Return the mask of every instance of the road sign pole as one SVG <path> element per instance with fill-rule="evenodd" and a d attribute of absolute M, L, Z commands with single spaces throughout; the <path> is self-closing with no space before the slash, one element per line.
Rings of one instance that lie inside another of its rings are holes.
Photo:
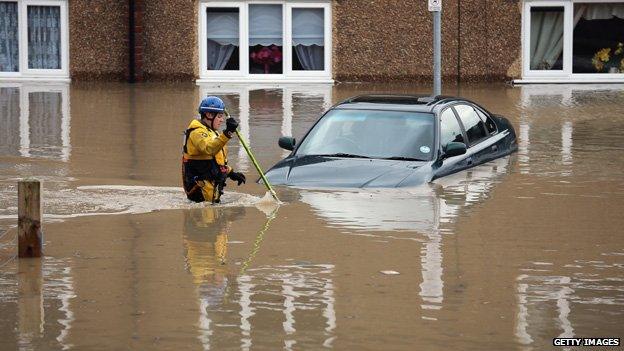
<path fill-rule="evenodd" d="M 433 16 L 433 95 L 436 96 L 441 94 L 441 20 L 441 14 L 442 0 L 428 0 L 428 7 Z"/>

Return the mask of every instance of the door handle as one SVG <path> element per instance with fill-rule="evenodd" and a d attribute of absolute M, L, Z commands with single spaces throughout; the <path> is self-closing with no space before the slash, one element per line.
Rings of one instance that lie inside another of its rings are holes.
<path fill-rule="evenodd" d="M 473 161 L 472 157 L 468 157 L 467 160 L 468 165 L 470 165 L 474 162 Z"/>
<path fill-rule="evenodd" d="M 493 145 L 491 148 L 492 151 L 497 151 L 498 150 L 498 146 L 497 145 Z"/>

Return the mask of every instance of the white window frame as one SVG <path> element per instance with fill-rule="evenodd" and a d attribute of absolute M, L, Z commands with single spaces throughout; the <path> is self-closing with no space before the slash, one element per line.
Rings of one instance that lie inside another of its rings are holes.
<path fill-rule="evenodd" d="M 290 45 L 286 46 L 285 52 L 290 61 L 285 68 L 285 71 L 288 76 L 297 77 L 331 77 L 331 35 L 332 37 L 331 26 L 327 24 L 331 22 L 331 15 L 330 17 L 331 8 L 329 4 L 321 4 L 323 5 L 304 3 L 289 3 L 285 5 L 286 13 L 286 23 L 285 32 L 287 40 Z M 292 59 L 293 55 L 292 50 L 292 32 L 293 28 L 292 23 L 292 16 L 293 10 L 298 8 L 320 8 L 324 10 L 324 40 L 325 44 L 324 53 L 324 70 L 318 71 L 292 70 Z"/>
<path fill-rule="evenodd" d="M 214 1 L 204 0 L 199 3 L 198 21 L 199 75 L 198 84 L 219 82 L 242 83 L 257 83 L 261 84 L 272 83 L 333 83 L 332 76 L 332 27 L 331 4 L 328 0 L 322 1 L 313 1 L 301 0 L 294 2 L 286 0 L 250 0 L 228 1 Z M 283 47 L 282 74 L 249 74 L 249 6 L 257 4 L 273 4 L 282 6 L 282 31 Z M 238 71 L 227 70 L 206 70 L 207 65 L 206 44 L 207 39 L 206 30 L 206 11 L 207 7 L 239 7 L 239 56 L 240 62 Z M 319 71 L 298 71 L 292 70 L 292 8 L 322 8 L 324 12 L 324 40 L 325 44 L 324 59 L 325 70 Z"/>
<path fill-rule="evenodd" d="M 522 49 L 522 79 L 514 80 L 514 83 L 618 83 L 624 82 L 624 73 L 573 73 L 573 55 L 574 5 L 577 3 L 624 3 L 624 0 L 526 0 L 523 2 L 521 35 Z M 530 70 L 530 35 L 531 7 L 564 7 L 563 68 L 564 69 L 555 71 L 549 70 Z"/>
<path fill-rule="evenodd" d="M 43 81 L 56 81 L 69 82 L 69 32 L 68 9 L 67 0 L 0 0 L 0 2 L 16 2 L 18 7 L 18 32 L 19 68 L 19 72 L 0 72 L 0 80 L 11 80 L 20 81 L 24 80 Z M 27 12 L 28 6 L 56 6 L 60 7 L 61 42 L 61 69 L 34 69 L 28 68 L 28 31 Z"/>

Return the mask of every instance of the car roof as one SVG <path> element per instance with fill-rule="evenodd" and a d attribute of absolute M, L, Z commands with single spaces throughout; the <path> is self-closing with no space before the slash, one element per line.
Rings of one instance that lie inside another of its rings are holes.
<path fill-rule="evenodd" d="M 472 101 L 459 97 L 440 95 L 436 96 L 426 95 L 377 94 L 368 94 L 355 96 L 342 101 L 333 106 L 332 109 L 363 109 L 388 110 L 418 112 L 424 112 L 431 113 L 436 106 L 453 102 L 466 102 L 478 105 Z"/>

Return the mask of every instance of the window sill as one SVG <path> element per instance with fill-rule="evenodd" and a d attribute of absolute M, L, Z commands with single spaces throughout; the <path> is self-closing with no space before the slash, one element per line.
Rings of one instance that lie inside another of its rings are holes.
<path fill-rule="evenodd" d="M 558 78 L 552 77 L 534 78 L 530 78 L 514 79 L 512 84 L 575 84 L 610 83 L 618 84 L 624 83 L 624 77 L 615 77 L 611 78 L 602 76 L 604 77 L 581 77 L 563 78 L 565 77 Z"/>
<path fill-rule="evenodd" d="M 211 78 L 200 78 L 196 80 L 196 84 L 213 83 L 223 83 L 246 84 L 250 85 L 275 84 L 277 83 L 282 84 L 334 84 L 334 80 L 330 78 L 304 78 L 298 77 L 266 79 L 253 79 L 241 77 L 213 77 Z"/>
<path fill-rule="evenodd" d="M 41 77 L 7 76 L 0 76 L 0 82 L 26 82 L 49 83 L 67 83 L 71 82 L 71 78 L 67 77 Z"/>

